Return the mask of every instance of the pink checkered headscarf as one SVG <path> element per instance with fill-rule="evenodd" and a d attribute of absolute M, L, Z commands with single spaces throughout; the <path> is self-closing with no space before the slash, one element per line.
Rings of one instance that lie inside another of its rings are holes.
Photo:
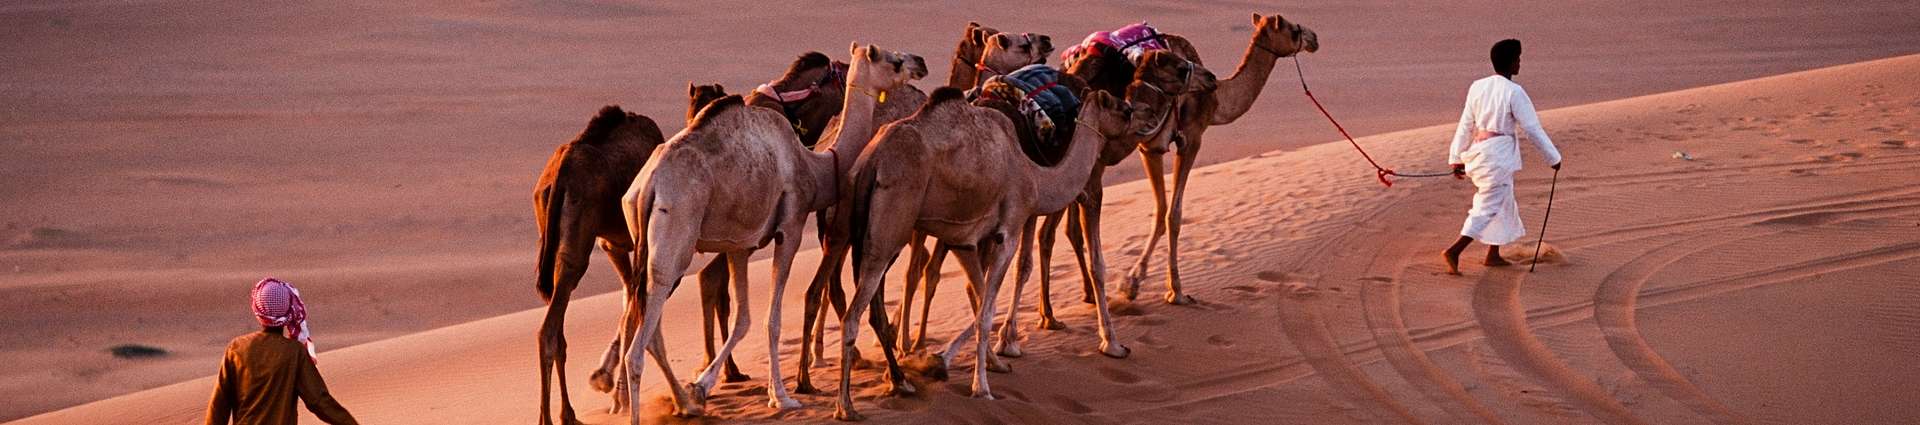
<path fill-rule="evenodd" d="M 271 277 L 267 277 L 256 283 L 251 293 L 253 314 L 262 326 L 282 326 L 288 338 L 297 340 L 305 346 L 311 357 L 316 355 L 306 320 L 306 311 L 298 290 L 289 283 Z"/>

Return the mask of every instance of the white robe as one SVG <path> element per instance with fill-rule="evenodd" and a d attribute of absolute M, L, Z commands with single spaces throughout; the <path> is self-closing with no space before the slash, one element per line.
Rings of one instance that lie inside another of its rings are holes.
<path fill-rule="evenodd" d="M 1494 75 L 1475 81 L 1469 89 L 1463 112 L 1449 151 L 1449 164 L 1465 164 L 1465 171 L 1478 189 L 1460 234 L 1489 245 L 1506 245 L 1526 235 L 1513 194 L 1513 175 L 1523 167 L 1515 129 L 1523 130 L 1550 164 L 1559 164 L 1561 156 L 1543 129 L 1530 99 L 1520 85 L 1502 76 Z M 1476 140 L 1477 134 L 1493 133 L 1483 140 Z"/>

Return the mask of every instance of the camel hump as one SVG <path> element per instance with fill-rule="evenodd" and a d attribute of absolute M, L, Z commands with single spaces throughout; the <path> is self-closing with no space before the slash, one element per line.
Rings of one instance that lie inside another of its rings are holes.
<path fill-rule="evenodd" d="M 916 115 L 934 110 L 939 104 L 955 101 L 964 101 L 965 97 L 965 93 L 961 89 L 943 86 L 937 89 L 932 93 Z"/>
<path fill-rule="evenodd" d="M 691 128 L 699 128 L 707 125 L 721 114 L 727 110 L 742 106 L 744 106 L 744 98 L 739 95 L 733 94 L 714 101 L 702 109 L 689 126 Z"/>
<path fill-rule="evenodd" d="M 617 105 L 609 105 L 603 107 L 589 123 L 577 139 L 580 143 L 591 144 L 597 144 L 610 138 L 614 130 L 625 124 L 630 116 Z"/>

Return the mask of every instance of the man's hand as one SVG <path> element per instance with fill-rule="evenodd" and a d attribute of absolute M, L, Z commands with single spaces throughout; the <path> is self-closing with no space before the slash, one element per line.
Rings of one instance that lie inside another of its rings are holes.
<path fill-rule="evenodd" d="M 1561 169 L 1561 163 L 1555 163 L 1549 167 L 1557 171 Z"/>
<path fill-rule="evenodd" d="M 1456 179 L 1465 180 L 1465 168 L 1464 164 L 1452 164 L 1452 174 Z"/>

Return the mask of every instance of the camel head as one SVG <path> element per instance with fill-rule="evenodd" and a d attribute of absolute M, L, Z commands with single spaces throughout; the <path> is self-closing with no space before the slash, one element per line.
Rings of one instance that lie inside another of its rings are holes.
<path fill-rule="evenodd" d="M 1117 163 L 1119 159 L 1123 159 L 1136 143 L 1133 135 L 1145 124 L 1145 120 L 1135 119 L 1142 115 L 1136 108 L 1137 104 L 1116 97 L 1104 91 L 1095 90 L 1088 93 L 1087 98 L 1083 100 L 1077 119 L 1084 128 L 1080 131 L 1094 131 L 1104 141 L 1099 155 L 1101 163 Z"/>
<path fill-rule="evenodd" d="M 1126 99 L 1132 106 L 1130 133 L 1126 139 L 1144 151 L 1151 152 L 1165 152 L 1170 145 L 1174 134 L 1178 129 L 1181 109 L 1184 100 L 1189 99 L 1192 95 L 1168 92 L 1144 81 L 1134 81 L 1126 88 Z M 1126 152 L 1121 152 L 1112 158 L 1114 163 L 1125 157 Z M 1110 158 L 1103 155 L 1103 160 Z"/>
<path fill-rule="evenodd" d="M 846 75 L 848 87 L 860 90 L 871 90 L 870 94 L 886 91 L 926 76 L 928 72 L 923 58 L 913 54 L 884 50 L 872 45 L 862 45 L 855 41 L 850 48 L 851 57 Z"/>
<path fill-rule="evenodd" d="M 983 41 L 983 48 L 979 64 L 1000 73 L 1008 73 L 1028 65 L 1045 63 L 1053 50 L 1049 36 L 1029 33 L 1016 34 L 1006 33 L 998 33 L 987 36 Z"/>
<path fill-rule="evenodd" d="M 700 110 L 710 103 L 727 95 L 723 86 L 717 83 L 705 85 L 695 85 L 689 81 L 688 86 L 689 107 L 687 111 L 687 119 L 690 124 Z"/>
<path fill-rule="evenodd" d="M 1255 31 L 1253 44 L 1279 57 L 1288 57 L 1301 51 L 1315 52 L 1319 49 L 1316 33 L 1306 27 L 1288 21 L 1277 15 L 1263 17 L 1255 12 L 1252 18 Z"/>
<path fill-rule="evenodd" d="M 1130 83 L 1136 71 L 1134 64 L 1119 50 L 1109 45 L 1101 43 L 1086 43 L 1082 48 L 1069 50 L 1070 55 L 1062 58 L 1066 73 L 1080 78 L 1091 86 L 1107 90 L 1120 90 Z"/>
<path fill-rule="evenodd" d="M 1137 68 L 1133 77 L 1133 81 L 1144 82 L 1150 87 L 1175 95 L 1198 92 L 1210 92 L 1217 87 L 1217 77 L 1210 71 L 1198 64 L 1188 60 L 1169 50 L 1147 51 L 1139 58 Z"/>

